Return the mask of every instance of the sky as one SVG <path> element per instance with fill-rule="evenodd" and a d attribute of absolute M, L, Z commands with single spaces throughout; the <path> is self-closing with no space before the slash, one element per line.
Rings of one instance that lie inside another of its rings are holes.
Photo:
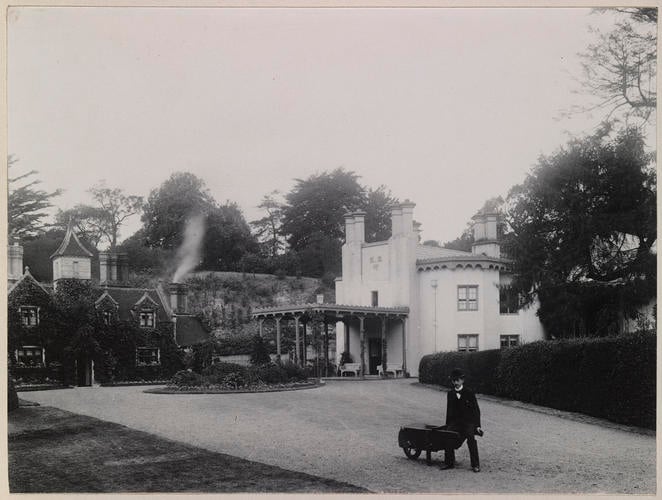
<path fill-rule="evenodd" d="M 552 153 L 572 136 L 592 132 L 600 117 L 559 118 L 563 111 L 588 99 L 577 93 L 580 70 L 578 55 L 594 38 L 588 26 L 609 30 L 614 18 L 581 8 L 474 8 L 322 9 L 11 7 L 8 16 L 8 153 L 18 159 L 16 172 L 38 169 L 44 190 L 64 189 L 65 193 L 53 202 L 63 209 L 91 201 L 87 190 L 101 180 L 130 194 L 146 196 L 176 171 L 190 171 L 203 179 L 218 202 L 236 201 L 249 221 L 263 216 L 257 207 L 264 195 L 274 190 L 289 192 L 297 179 L 341 167 L 359 174 L 361 184 L 375 188 L 383 183 L 397 198 L 416 202 L 414 218 L 422 223 L 422 238 L 448 242 L 461 234 L 472 216 L 489 197 L 505 196 L 513 185 L 521 183 L 540 155 Z M 136 216 L 122 230 L 124 238 L 141 226 Z"/>

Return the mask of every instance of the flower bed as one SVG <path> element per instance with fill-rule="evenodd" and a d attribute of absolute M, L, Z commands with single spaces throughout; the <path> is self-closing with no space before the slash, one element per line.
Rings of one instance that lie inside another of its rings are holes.
<path fill-rule="evenodd" d="M 129 386 L 152 385 L 167 385 L 171 383 L 171 380 L 152 380 L 148 381 L 144 380 L 140 380 L 138 381 L 124 381 L 106 382 L 99 384 L 103 387 Z"/>
<path fill-rule="evenodd" d="M 143 392 L 155 394 L 225 394 L 275 392 L 307 389 L 324 386 L 324 382 L 316 380 L 312 381 L 272 384 L 257 384 L 235 388 L 227 385 L 180 386 L 173 385 L 169 385 L 164 388 L 154 389 L 148 389 Z"/>

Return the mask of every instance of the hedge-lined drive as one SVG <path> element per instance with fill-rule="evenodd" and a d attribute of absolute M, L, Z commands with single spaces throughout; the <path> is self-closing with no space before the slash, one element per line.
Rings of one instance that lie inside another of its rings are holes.
<path fill-rule="evenodd" d="M 574 411 L 620 423 L 654 429 L 656 416 L 656 334 L 644 333 L 627 336 L 541 341 L 507 349 L 472 352 L 445 352 L 424 356 L 419 365 L 419 382 L 450 387 L 449 373 L 455 368 L 463 369 L 467 375 L 466 384 L 477 392 L 513 399 L 567 411 Z"/>

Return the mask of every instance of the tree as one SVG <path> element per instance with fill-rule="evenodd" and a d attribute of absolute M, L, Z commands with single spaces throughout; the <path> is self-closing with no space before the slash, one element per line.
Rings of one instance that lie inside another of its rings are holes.
<path fill-rule="evenodd" d="M 286 203 L 283 208 L 282 233 L 286 238 L 291 249 L 303 258 L 305 271 L 319 277 L 327 271 L 338 272 L 340 268 L 340 250 L 344 236 L 344 216 L 347 212 L 363 208 L 365 204 L 364 190 L 358 182 L 358 177 L 355 173 L 339 168 L 334 171 L 313 175 L 304 180 L 296 178 L 296 185 L 286 196 Z"/>
<path fill-rule="evenodd" d="M 204 181 L 193 174 L 186 172 L 178 172 L 173 174 L 157 189 L 152 190 L 143 209 L 142 221 L 144 225 L 146 242 L 149 246 L 170 249 L 176 248 L 182 243 L 185 225 L 188 218 L 199 214 L 206 215 L 215 206 L 215 202 L 206 187 Z"/>
<path fill-rule="evenodd" d="M 250 228 L 237 204 L 228 202 L 222 206 L 210 208 L 206 220 L 206 230 L 204 238 L 204 246 L 202 252 L 202 267 L 209 270 L 236 270 L 243 256 L 257 252 L 258 246 L 256 239 L 251 233 Z"/>
<path fill-rule="evenodd" d="M 657 8 L 623 8 L 614 10 L 626 16 L 624 20 L 619 21 L 611 32 L 603 33 L 596 29 L 597 41 L 589 46 L 585 52 L 580 54 L 583 71 L 581 83 L 584 93 L 597 98 L 597 102 L 591 106 L 575 108 L 575 111 L 585 112 L 598 110 L 606 113 L 605 121 L 610 121 L 620 115 L 627 120 L 633 118 L 644 123 L 655 119 L 656 100 L 657 18 Z M 606 12 L 613 9 L 598 9 L 598 12 Z"/>
<path fill-rule="evenodd" d="M 264 253 L 266 257 L 273 258 L 281 252 L 285 246 L 281 232 L 283 213 L 283 203 L 277 199 L 280 195 L 279 191 L 275 190 L 263 197 L 261 202 L 257 207 L 265 211 L 265 216 L 250 223 L 255 231 L 255 235 L 263 248 L 265 249 Z"/>
<path fill-rule="evenodd" d="M 362 208 L 366 212 L 365 227 L 366 242 L 382 241 L 388 239 L 391 235 L 391 208 L 400 202 L 394 196 L 384 185 L 380 185 L 377 189 L 367 189 L 365 201 Z"/>
<path fill-rule="evenodd" d="M 21 238 L 35 236 L 45 228 L 41 220 L 48 215 L 46 210 L 52 206 L 50 200 L 63 192 L 59 189 L 49 193 L 35 187 L 42 182 L 32 177 L 39 172 L 33 169 L 25 173 L 8 178 L 9 191 L 8 196 L 8 233 L 10 238 Z M 18 160 L 10 155 L 8 159 L 8 169 L 13 168 Z"/>
<path fill-rule="evenodd" d="M 602 335 L 615 331 L 622 316 L 635 317 L 638 308 L 655 296 L 656 260 L 651 248 L 656 239 L 656 180 L 653 156 L 645 151 L 643 138 L 639 130 L 631 129 L 622 132 L 613 140 L 600 135 L 572 141 L 550 157 L 542 156 L 523 184 L 513 187 L 509 195 L 507 221 L 512 232 L 506 243 L 506 253 L 512 258 L 513 286 L 528 305 L 536 298 L 540 301 L 539 317 L 549 333 L 557 337 L 573 335 Z"/>

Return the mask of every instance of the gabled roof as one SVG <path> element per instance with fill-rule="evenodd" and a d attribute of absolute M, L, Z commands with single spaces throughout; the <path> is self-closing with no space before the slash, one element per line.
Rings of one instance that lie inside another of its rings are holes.
<path fill-rule="evenodd" d="M 95 301 L 95 305 L 97 306 L 106 299 L 111 302 L 116 306 L 120 306 L 119 305 L 115 299 L 109 294 L 107 290 L 105 290 L 103 294 Z"/>
<path fill-rule="evenodd" d="M 29 267 L 26 267 L 23 275 L 9 288 L 8 295 L 18 288 L 27 284 L 38 287 L 38 289 L 41 289 L 45 294 L 50 296 L 50 292 L 40 283 L 33 277 L 29 271 Z"/>
<path fill-rule="evenodd" d="M 175 320 L 175 340 L 178 346 L 189 346 L 201 343 L 209 339 L 210 335 L 205 329 L 198 317 L 190 315 L 176 315 Z"/>
<path fill-rule="evenodd" d="M 106 295 L 112 299 L 117 305 L 120 320 L 133 320 L 135 312 L 139 309 L 141 304 L 148 300 L 150 306 L 155 306 L 156 317 L 157 321 L 162 322 L 171 321 L 169 311 L 162 302 L 159 295 L 155 289 L 118 287 L 96 288 L 98 295 L 97 301 L 99 301 Z"/>
<path fill-rule="evenodd" d="M 51 259 L 61 256 L 82 257 L 91 257 L 94 255 L 83 246 L 78 237 L 73 230 L 71 220 L 67 226 L 67 230 L 64 238 L 61 244 L 55 252 L 51 255 Z"/>

